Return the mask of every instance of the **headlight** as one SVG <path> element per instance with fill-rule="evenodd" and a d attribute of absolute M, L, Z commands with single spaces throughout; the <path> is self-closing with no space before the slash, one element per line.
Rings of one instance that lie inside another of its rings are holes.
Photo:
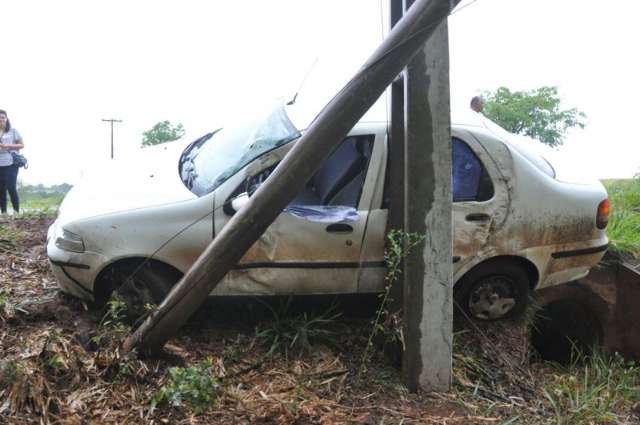
<path fill-rule="evenodd" d="M 85 251 L 84 243 L 81 237 L 67 230 L 63 229 L 59 227 L 57 233 L 55 241 L 55 245 L 59 248 L 63 250 L 81 253 Z"/>

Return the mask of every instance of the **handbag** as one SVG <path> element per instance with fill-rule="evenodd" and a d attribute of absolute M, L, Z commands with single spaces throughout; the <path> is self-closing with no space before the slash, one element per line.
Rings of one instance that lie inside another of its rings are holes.
<path fill-rule="evenodd" d="M 13 151 L 11 154 L 13 158 L 13 164 L 20 168 L 24 168 L 27 169 L 28 167 L 28 161 L 25 156 Z"/>

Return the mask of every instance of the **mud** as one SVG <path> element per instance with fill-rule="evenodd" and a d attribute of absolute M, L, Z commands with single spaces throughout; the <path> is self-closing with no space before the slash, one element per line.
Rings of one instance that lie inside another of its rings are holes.
<path fill-rule="evenodd" d="M 640 296 L 640 273 L 629 264 L 611 256 L 606 256 L 604 261 L 590 271 L 589 275 L 578 281 L 543 289 L 537 292 L 537 301 L 541 307 L 537 314 L 533 334 L 533 344 L 544 359 L 562 362 L 570 359 L 572 349 L 577 348 L 588 352 L 591 347 L 598 346 L 606 353 L 618 353 L 629 359 L 640 360 Z"/>

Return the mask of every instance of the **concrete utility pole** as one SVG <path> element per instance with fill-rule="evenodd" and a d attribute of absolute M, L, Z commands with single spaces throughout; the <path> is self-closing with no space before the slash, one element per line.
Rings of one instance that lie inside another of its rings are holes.
<path fill-rule="evenodd" d="M 407 232 L 425 234 L 424 245 L 410 253 L 405 263 L 405 316 L 407 327 L 407 337 L 405 361 L 406 381 L 410 390 L 444 391 L 449 389 L 451 380 L 452 354 L 452 232 L 451 147 L 449 79 L 448 25 L 444 20 L 422 50 L 415 56 L 407 67 L 405 93 L 406 134 L 405 227 Z"/>
<path fill-rule="evenodd" d="M 403 307 L 405 320 L 406 350 L 403 356 L 403 375 L 409 390 L 444 391 L 450 388 L 452 353 L 452 292 L 451 145 L 450 121 L 448 27 L 445 19 L 420 51 L 411 60 L 402 76 L 392 87 L 392 140 L 391 149 L 392 169 L 391 173 L 392 185 L 403 189 L 402 199 L 392 198 L 390 217 L 394 226 L 401 224 L 405 232 L 426 235 L 424 242 L 413 250 L 405 260 L 403 278 Z M 414 0 L 391 0 L 391 25 L 397 22 L 399 14 L 410 7 Z M 454 8 L 458 1 L 451 1 L 450 7 Z"/>
<path fill-rule="evenodd" d="M 112 119 L 102 119 L 103 122 L 109 122 L 110 124 L 111 145 L 111 159 L 115 158 L 114 157 L 114 141 L 113 136 L 114 132 L 113 131 L 113 126 L 114 122 L 122 123 L 122 120 Z"/>
<path fill-rule="evenodd" d="M 125 352 L 137 347 L 141 353 L 150 354 L 158 351 L 177 331 L 197 309 L 230 269 L 235 265 L 282 211 L 296 196 L 325 160 L 362 116 L 368 110 L 426 41 L 450 12 L 450 0 L 418 0 L 410 9 L 355 76 L 331 101 L 320 113 L 304 134 L 265 182 L 253 195 L 245 206 L 237 212 L 173 289 L 164 301 L 123 344 Z"/>

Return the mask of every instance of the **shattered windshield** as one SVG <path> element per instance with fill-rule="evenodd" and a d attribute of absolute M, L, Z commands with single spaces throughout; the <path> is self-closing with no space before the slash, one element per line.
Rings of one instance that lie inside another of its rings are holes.
<path fill-rule="evenodd" d="M 284 109 L 284 105 L 279 104 L 253 120 L 248 120 L 239 125 L 226 127 L 208 134 L 197 140 L 187 147 L 180 158 L 179 171 L 183 182 L 189 190 L 199 196 L 210 193 L 245 166 L 264 153 L 282 145 L 299 137 L 300 133 L 291 122 Z"/>

